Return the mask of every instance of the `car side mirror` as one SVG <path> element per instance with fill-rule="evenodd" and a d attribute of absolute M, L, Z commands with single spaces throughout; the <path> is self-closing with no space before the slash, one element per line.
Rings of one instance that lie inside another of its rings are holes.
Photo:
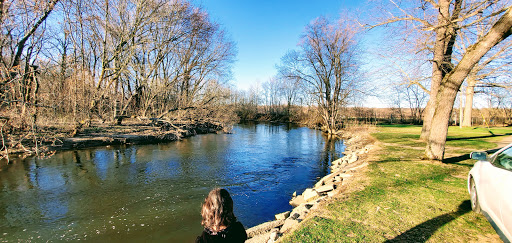
<path fill-rule="evenodd" d="M 479 160 L 487 161 L 488 155 L 486 152 L 471 152 L 470 154 L 470 158 L 472 159 Z"/>

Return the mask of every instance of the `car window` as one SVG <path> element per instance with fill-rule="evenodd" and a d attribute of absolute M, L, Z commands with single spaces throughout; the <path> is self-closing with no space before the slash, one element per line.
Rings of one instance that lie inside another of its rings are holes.
<path fill-rule="evenodd" d="M 493 162 L 494 165 L 500 168 L 506 169 L 512 171 L 512 147 L 505 150 L 497 156 L 495 160 Z"/>

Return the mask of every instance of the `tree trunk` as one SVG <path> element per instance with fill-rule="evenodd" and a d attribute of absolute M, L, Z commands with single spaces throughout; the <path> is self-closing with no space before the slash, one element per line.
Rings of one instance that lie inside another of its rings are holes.
<path fill-rule="evenodd" d="M 459 17 L 461 10 L 462 0 L 455 0 L 453 11 L 450 14 L 450 9 L 452 2 L 451 0 L 439 0 L 438 28 L 436 30 L 436 38 L 434 46 L 433 67 L 431 84 L 430 97 L 425 110 L 422 130 L 420 138 L 426 141 L 429 136 L 430 131 L 432 128 L 432 120 L 435 113 L 435 100 L 442 81 L 447 74 L 451 72 L 453 68 L 452 59 L 453 50 L 457 35 L 456 25 L 454 21 Z"/>
<path fill-rule="evenodd" d="M 464 111 L 464 116 L 462 124 L 462 126 L 467 127 L 471 127 L 472 125 L 472 113 L 473 103 L 474 93 L 474 89 L 476 82 L 476 81 L 473 76 L 472 78 L 468 79 L 468 85 L 466 89 L 466 95 Z"/>
<path fill-rule="evenodd" d="M 512 9 L 509 8 L 501 18 L 497 21 L 486 35 L 473 45 L 469 47 L 459 63 L 442 81 L 437 95 L 435 99 L 435 111 L 432 120 L 432 124 L 429 137 L 426 148 L 425 154 L 428 159 L 437 160 L 443 160 L 450 115 L 457 93 L 461 85 L 473 68 L 490 49 L 512 34 Z"/>
<path fill-rule="evenodd" d="M 434 112 L 433 98 L 429 98 L 429 100 L 425 108 L 424 113 L 422 129 L 420 137 L 421 140 L 427 140 L 429 136 L 431 128 L 431 123 Z M 437 94 L 437 90 L 434 92 L 434 78 L 432 78 L 432 81 L 430 95 L 431 97 L 435 97 Z"/>
<path fill-rule="evenodd" d="M 446 140 L 450 117 L 455 99 L 456 98 L 457 90 L 452 88 L 447 88 L 443 87 L 438 94 L 435 103 L 435 110 L 434 115 L 432 118 L 432 128 L 427 143 L 426 154 L 427 158 L 434 160 L 442 160 L 444 157 L 444 153 Z"/>
<path fill-rule="evenodd" d="M 11 69 L 17 67 L 20 63 L 22 54 L 23 54 L 26 42 L 28 41 L 31 36 L 35 33 L 38 28 L 47 18 L 52 11 L 59 0 L 52 0 L 54 1 L 49 1 L 48 9 L 44 11 L 43 15 L 38 19 L 38 20 L 23 37 L 17 44 L 16 53 L 10 66 Z M 15 77 L 10 77 L 13 78 Z"/>

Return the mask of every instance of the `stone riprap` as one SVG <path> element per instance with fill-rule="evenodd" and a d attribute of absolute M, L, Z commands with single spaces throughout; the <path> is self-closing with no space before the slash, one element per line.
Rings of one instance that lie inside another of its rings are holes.
<path fill-rule="evenodd" d="M 363 145 L 363 137 L 357 135 L 350 138 L 344 142 L 347 146 L 343 157 L 331 163 L 331 173 L 323 177 L 315 184 L 313 188 L 308 188 L 301 194 L 297 196 L 295 191 L 292 198 L 289 203 L 295 208 L 290 213 L 289 211 L 274 215 L 276 220 L 265 223 L 251 228 L 247 230 L 249 239 L 245 242 L 258 243 L 270 243 L 276 241 L 285 234 L 289 233 L 296 229 L 301 222 L 309 215 L 319 207 L 320 203 L 342 193 L 342 185 L 351 178 L 353 177 L 353 173 L 367 166 L 368 162 L 360 161 L 361 156 L 368 153 L 373 147 L 373 145 Z"/>

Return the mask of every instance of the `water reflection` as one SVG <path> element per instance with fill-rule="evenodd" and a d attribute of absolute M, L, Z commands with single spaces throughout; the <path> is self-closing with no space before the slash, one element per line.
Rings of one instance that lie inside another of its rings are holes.
<path fill-rule="evenodd" d="M 62 152 L 44 160 L 33 158 L 15 161 L 14 165 L 0 165 L 0 241 L 34 240 L 45 241 L 78 240 L 101 241 L 189 241 L 201 231 L 200 220 L 200 205 L 211 187 L 219 186 L 228 188 L 235 202 L 235 212 L 240 220 L 248 227 L 273 219 L 274 214 L 291 209 L 288 201 L 294 191 L 302 191 L 328 172 L 331 161 L 339 157 L 344 148 L 341 141 L 329 140 L 317 131 L 292 125 L 246 124 L 235 126 L 233 134 L 213 135 L 201 135 L 173 143 L 138 146 L 115 146 L 84 150 Z"/>
<path fill-rule="evenodd" d="M 327 174 L 329 171 L 331 162 L 339 158 L 340 158 L 339 150 L 338 148 L 339 144 L 339 140 L 330 136 L 323 135 L 325 140 L 324 145 L 324 149 L 322 152 L 322 156 L 323 160 L 321 160 L 321 164 L 320 165 L 323 170 L 322 169 L 323 174 Z"/>

